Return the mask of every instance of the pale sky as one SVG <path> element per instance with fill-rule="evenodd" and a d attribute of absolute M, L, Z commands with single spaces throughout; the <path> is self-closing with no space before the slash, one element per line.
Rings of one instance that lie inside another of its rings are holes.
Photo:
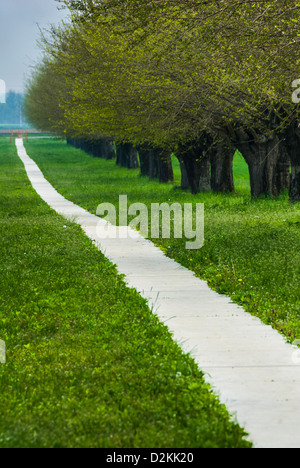
<path fill-rule="evenodd" d="M 19 92 L 24 92 L 24 87 L 25 79 L 30 73 L 31 66 L 38 62 L 41 53 L 37 45 L 40 35 L 38 24 L 42 28 L 46 28 L 51 24 L 59 24 L 61 19 L 66 20 L 68 14 L 67 10 L 62 11 L 58 9 L 59 3 L 54 0 L 0 0 L 0 80 L 4 80 L 6 84 L 6 91 L 11 90 Z"/>

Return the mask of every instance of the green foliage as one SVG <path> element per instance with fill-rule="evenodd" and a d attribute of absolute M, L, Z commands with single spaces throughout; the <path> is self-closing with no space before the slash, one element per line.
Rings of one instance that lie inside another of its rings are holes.
<path fill-rule="evenodd" d="M 199 137 L 200 132 L 206 131 L 219 138 L 230 135 L 233 127 L 244 125 L 255 130 L 254 135 L 280 129 L 298 117 L 298 107 L 291 102 L 292 82 L 298 78 L 299 48 L 298 32 L 299 10 L 297 1 L 276 0 L 252 2 L 231 0 L 213 2 L 190 0 L 167 1 L 163 0 L 128 0 L 121 2 L 115 0 L 78 2 L 73 0 L 65 0 L 65 4 L 72 10 L 72 24 L 52 31 L 52 37 L 45 41 L 45 66 L 39 73 L 50 77 L 54 69 L 60 78 L 52 84 L 59 99 L 59 116 L 63 111 L 63 119 L 37 101 L 34 105 L 43 122 L 43 114 L 49 115 L 48 126 L 60 133 L 93 135 L 104 134 L 136 142 L 146 141 L 161 145 L 175 145 L 180 141 L 190 141 Z M 43 94 L 43 87 L 34 80 L 29 86 L 28 93 L 31 105 L 35 97 Z"/>

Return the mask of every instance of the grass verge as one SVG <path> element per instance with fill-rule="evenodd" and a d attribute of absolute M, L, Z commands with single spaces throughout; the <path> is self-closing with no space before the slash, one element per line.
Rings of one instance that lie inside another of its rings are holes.
<path fill-rule="evenodd" d="M 7 348 L 7 364 L 0 364 L 1 397 L 0 404 L 0 448 L 59 447 L 145 448 L 250 447 L 243 430 L 232 419 L 205 382 L 202 374 L 191 358 L 183 353 L 173 341 L 167 329 L 149 309 L 146 303 L 134 290 L 128 289 L 114 267 L 93 245 L 77 226 L 56 215 L 34 192 L 17 157 L 15 147 L 2 139 L 0 143 L 0 204 L 1 208 L 0 229 L 1 236 L 0 297 L 0 338 L 5 340 Z M 31 142 L 35 149 L 48 147 L 55 151 L 57 143 L 46 146 Z"/>

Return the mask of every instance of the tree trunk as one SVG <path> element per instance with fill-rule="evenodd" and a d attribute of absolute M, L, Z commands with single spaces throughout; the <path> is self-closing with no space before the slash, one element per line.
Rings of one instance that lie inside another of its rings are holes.
<path fill-rule="evenodd" d="M 150 168 L 150 149 L 142 146 L 140 146 L 136 149 L 138 149 L 139 158 L 140 162 L 140 167 L 142 177 L 143 176 L 149 176 Z"/>
<path fill-rule="evenodd" d="M 178 144 L 177 157 L 184 165 L 189 186 L 193 194 L 204 192 L 211 190 L 210 175 L 210 165 L 208 153 L 204 154 L 206 149 L 201 139 L 198 141 L 191 142 L 184 144 Z"/>
<path fill-rule="evenodd" d="M 128 163 L 127 167 L 130 169 L 135 169 L 139 168 L 139 164 L 137 150 L 136 148 L 132 147 L 130 153 L 129 151 Z"/>
<path fill-rule="evenodd" d="M 199 177 L 198 191 L 201 192 L 209 192 L 211 189 L 210 165 L 210 160 L 208 152 L 201 157 L 201 155 L 199 159 L 197 162 L 198 163 Z"/>
<path fill-rule="evenodd" d="M 231 147 L 223 146 L 218 146 L 215 150 L 210 153 L 211 171 L 211 187 L 214 192 L 225 193 L 234 192 L 233 163 L 234 151 Z"/>
<path fill-rule="evenodd" d="M 88 154 L 93 155 L 93 151 L 94 143 L 93 141 L 88 139 L 84 139 L 84 144 L 83 142 L 84 147 L 84 151 Z"/>
<path fill-rule="evenodd" d="M 171 156 L 169 152 L 161 149 L 160 148 L 156 148 L 153 152 L 154 152 L 157 163 L 157 167 L 158 177 L 160 183 L 164 183 L 173 182 L 174 180 L 174 176 L 172 164 Z"/>
<path fill-rule="evenodd" d="M 150 177 L 150 179 L 158 178 L 161 183 L 165 183 L 174 180 L 174 176 L 173 171 L 171 157 L 169 153 L 159 148 L 153 148 L 149 146 L 142 145 L 138 147 L 139 158 L 140 160 L 141 175 Z"/>
<path fill-rule="evenodd" d="M 157 178 L 158 176 L 159 171 L 158 166 L 158 156 L 154 149 L 150 149 L 149 154 L 149 178 L 152 179 Z"/>
<path fill-rule="evenodd" d="M 101 157 L 103 157 L 107 160 L 109 160 L 114 159 L 116 155 L 115 154 L 114 143 L 112 140 L 106 139 L 102 139 L 101 141 L 100 139 L 101 153 Z"/>
<path fill-rule="evenodd" d="M 254 138 L 254 136 L 245 131 L 239 131 L 237 134 L 237 142 L 238 148 L 247 162 L 249 170 L 250 178 L 251 192 L 252 198 L 256 198 L 262 195 L 275 197 L 277 194 L 276 169 L 279 158 L 279 149 L 280 141 L 278 137 L 274 135 L 267 137 L 263 135 Z"/>
<path fill-rule="evenodd" d="M 128 165 L 128 158 L 129 158 L 128 154 L 131 150 L 131 144 L 129 143 L 122 143 L 118 145 L 117 146 L 117 161 L 116 159 L 117 164 L 121 166 L 122 167 L 127 167 Z"/>
<path fill-rule="evenodd" d="M 117 144 L 116 147 L 116 164 L 120 166 L 121 166 L 121 161 L 123 157 L 123 149 L 121 144 Z"/>
<path fill-rule="evenodd" d="M 94 157 L 98 158 L 102 158 L 103 156 L 102 145 L 102 141 L 100 140 L 94 140 L 93 145 L 93 149 L 92 153 Z"/>
<path fill-rule="evenodd" d="M 137 155 L 137 151 L 133 146 L 131 143 L 122 143 L 118 145 L 117 146 L 117 164 L 121 166 L 121 167 L 125 167 L 129 169 L 135 169 L 139 167 L 138 159 Z"/>
<path fill-rule="evenodd" d="M 287 135 L 286 142 L 290 157 L 291 161 L 290 191 L 289 194 L 291 202 L 300 202 L 300 129 L 297 122 L 295 124 L 290 126 L 290 127 L 287 131 Z"/>
<path fill-rule="evenodd" d="M 75 148 L 79 149 L 83 149 L 83 139 L 81 138 L 78 138 L 74 139 L 74 144 Z"/>
<path fill-rule="evenodd" d="M 276 171 L 276 179 L 277 195 L 283 193 L 290 188 L 290 168 L 291 164 L 290 157 L 287 146 L 285 140 L 282 140 L 279 147 L 279 157 L 277 162 Z"/>
<path fill-rule="evenodd" d="M 290 201 L 293 202 L 299 202 L 300 200 L 300 166 L 299 161 L 296 165 L 292 165 L 291 173 L 290 192 Z"/>
<path fill-rule="evenodd" d="M 188 155 L 186 155 L 182 157 L 185 167 L 187 175 L 187 177 L 192 194 L 194 194 L 198 193 L 199 189 L 199 181 L 200 177 L 198 173 L 198 164 L 197 164 L 195 159 L 187 156 Z"/>
<path fill-rule="evenodd" d="M 280 140 L 278 136 L 274 136 L 274 138 L 268 141 L 267 146 L 267 153 L 266 158 L 267 156 L 266 167 L 266 193 L 272 197 L 275 197 L 279 195 L 278 189 L 278 164 L 280 156 Z"/>
<path fill-rule="evenodd" d="M 178 159 L 180 165 L 181 177 L 181 189 L 184 190 L 188 189 L 189 187 L 189 181 L 188 179 L 186 167 L 184 163 L 183 159 L 178 157 L 177 159 Z"/>
<path fill-rule="evenodd" d="M 201 155 L 197 157 L 193 154 L 184 154 L 182 157 L 186 169 L 187 177 L 191 191 L 194 194 L 201 192 L 208 192 L 211 188 L 210 182 L 209 163 L 209 156 L 201 157 Z"/>

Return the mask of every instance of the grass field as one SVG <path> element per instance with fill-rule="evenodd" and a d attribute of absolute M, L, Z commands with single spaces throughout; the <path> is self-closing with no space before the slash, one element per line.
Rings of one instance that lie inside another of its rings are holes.
<path fill-rule="evenodd" d="M 246 164 L 238 153 L 235 158 L 234 167 L 236 190 L 234 194 L 224 195 L 211 193 L 194 195 L 179 189 L 180 175 L 178 164 L 174 160 L 175 184 L 160 184 L 145 177 L 139 177 L 139 170 L 129 170 L 116 167 L 115 162 L 96 159 L 59 141 L 41 141 L 30 141 L 26 146 L 30 155 L 38 164 L 51 183 L 68 199 L 95 213 L 99 203 L 110 202 L 118 206 L 119 194 L 128 194 L 128 203 L 143 202 L 149 207 L 152 202 L 185 203 L 203 202 L 205 206 L 205 247 L 199 250 L 190 251 L 185 249 L 185 240 L 154 240 L 168 255 L 195 272 L 198 276 L 208 281 L 209 285 L 220 293 L 226 294 L 252 314 L 258 316 L 266 323 L 271 325 L 287 337 L 290 342 L 300 337 L 300 213 L 299 204 L 289 205 L 287 193 L 275 200 L 266 198 L 252 201 L 250 195 L 249 178 Z"/>
<path fill-rule="evenodd" d="M 0 140 L 0 231 L 1 235 L 0 296 L 0 338 L 6 341 L 8 363 L 0 365 L 0 448 L 61 447 L 146 448 L 249 447 L 244 437 L 244 432 L 230 417 L 225 407 L 219 403 L 205 382 L 201 372 L 190 357 L 184 354 L 173 341 L 166 327 L 152 314 L 144 300 L 133 290 L 128 289 L 114 267 L 93 245 L 77 226 L 64 220 L 47 207 L 32 189 L 13 144 Z M 79 190 L 86 198 L 80 202 L 92 206 L 101 199 L 114 195 L 113 184 L 117 175 L 128 185 L 127 171 L 113 170 L 113 164 L 93 160 L 80 152 L 72 150 L 61 143 L 35 140 L 28 144 L 29 151 L 56 181 L 70 198 L 76 198 L 75 193 L 81 170 L 84 175 Z M 111 193 L 104 193 L 100 180 L 108 177 L 110 168 L 113 172 L 110 181 L 106 180 Z M 97 186 L 89 185 L 86 171 L 96 167 L 91 179 Z M 145 197 L 149 186 L 134 173 L 129 174 L 143 184 Z M 183 195 L 171 187 L 164 187 L 165 192 Z"/>

